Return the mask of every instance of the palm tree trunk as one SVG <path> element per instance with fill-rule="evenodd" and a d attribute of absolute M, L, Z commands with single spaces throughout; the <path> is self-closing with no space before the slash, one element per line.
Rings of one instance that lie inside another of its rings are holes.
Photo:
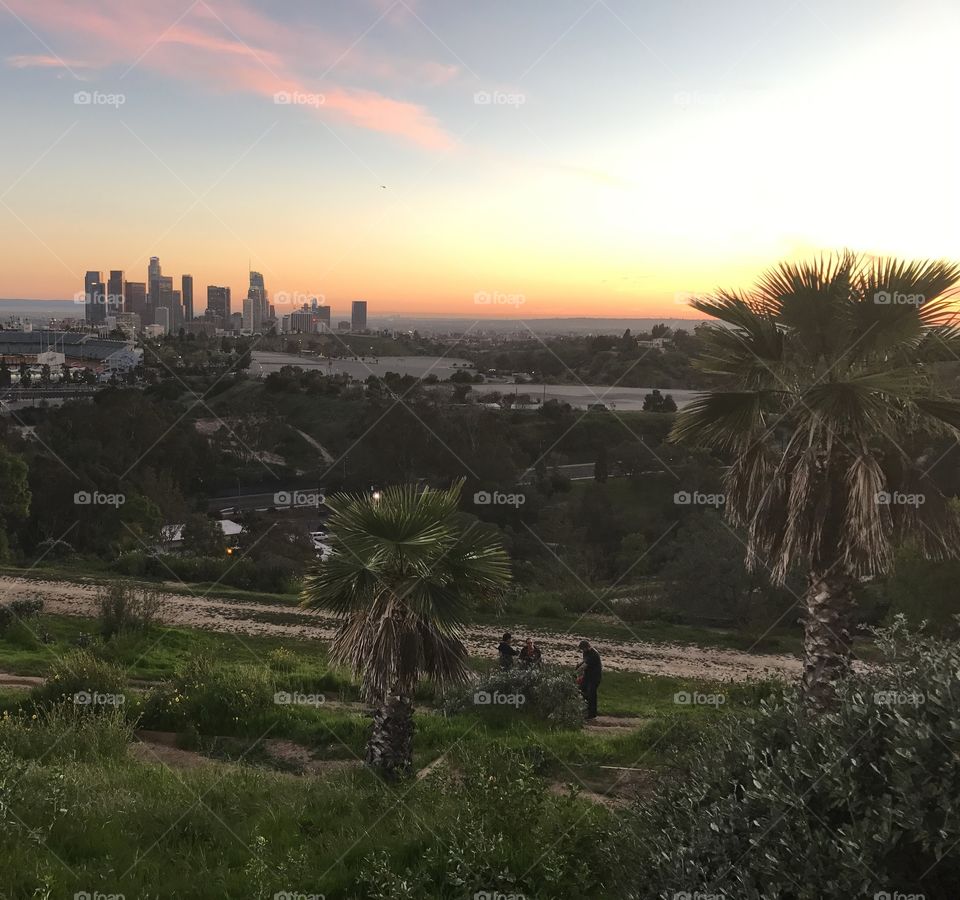
<path fill-rule="evenodd" d="M 413 762 L 413 738 L 414 734 L 413 705 L 410 699 L 402 695 L 390 695 L 375 712 L 371 732 L 366 751 L 366 764 L 378 772 L 387 780 L 396 780 L 410 774 Z"/>
<path fill-rule="evenodd" d="M 806 599 L 806 607 L 804 619 L 804 664 L 803 687 L 806 698 L 815 709 L 828 708 L 834 700 L 837 684 L 850 672 L 852 644 L 853 581 L 847 574 L 828 573 L 811 573 Z"/>

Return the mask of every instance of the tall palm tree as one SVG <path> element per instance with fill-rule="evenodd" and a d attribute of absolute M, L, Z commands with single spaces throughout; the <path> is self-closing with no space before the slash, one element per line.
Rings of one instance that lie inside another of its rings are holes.
<path fill-rule="evenodd" d="M 413 485 L 392 487 L 370 496 L 335 495 L 326 501 L 332 512 L 329 524 L 333 554 L 307 577 L 302 595 L 302 605 L 331 611 L 342 623 L 332 643 L 332 659 L 348 666 L 361 681 L 364 697 L 376 707 L 365 761 L 390 779 L 407 774 L 412 766 L 414 687 L 422 676 L 442 684 L 466 682 L 470 675 L 461 630 L 470 601 L 502 590 L 511 579 L 508 558 L 496 537 L 457 512 L 463 481 L 446 490 L 417 490 Z"/>
<path fill-rule="evenodd" d="M 895 544 L 909 534 L 930 558 L 954 554 L 960 532 L 954 511 L 930 478 L 932 436 L 960 431 L 960 403 L 938 388 L 936 362 L 960 360 L 960 333 L 952 303 L 960 277 L 960 266 L 940 261 L 908 262 L 845 252 L 806 263 L 782 264 L 766 273 L 751 293 L 719 292 L 691 304 L 719 321 L 697 329 L 705 347 L 698 366 L 725 379 L 730 388 L 699 396 L 678 415 L 671 438 L 722 451 L 732 464 L 726 477 L 726 510 L 731 522 L 745 530 L 749 564 L 767 566 L 778 583 L 792 570 L 806 574 L 804 689 L 814 706 L 826 706 L 850 665 L 854 586 L 860 578 L 887 570 Z"/>

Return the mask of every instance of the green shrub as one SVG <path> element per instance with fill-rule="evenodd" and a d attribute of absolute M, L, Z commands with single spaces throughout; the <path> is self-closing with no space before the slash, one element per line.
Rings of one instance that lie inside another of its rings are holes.
<path fill-rule="evenodd" d="M 960 822 L 955 814 L 960 782 L 960 643 L 905 635 L 902 625 L 877 634 L 885 665 L 851 676 L 841 689 L 837 706 L 815 717 L 794 692 L 763 703 L 756 716 L 731 717 L 710 733 L 693 752 L 687 773 L 637 809 L 635 898 L 702 892 L 728 896 L 810 898 L 872 895 L 896 890 L 933 897 L 948 897 L 960 881 Z"/>
<path fill-rule="evenodd" d="M 282 672 L 286 673 L 292 671 L 296 666 L 297 660 L 295 654 L 283 647 L 279 647 L 270 651 L 267 656 L 267 663 L 270 669 L 275 672 Z"/>
<path fill-rule="evenodd" d="M 100 619 L 100 630 L 103 637 L 107 640 L 121 633 L 146 633 L 159 621 L 162 607 L 162 598 L 158 592 L 139 588 L 127 583 L 116 581 L 101 589 L 97 597 Z"/>
<path fill-rule="evenodd" d="M 204 657 L 196 657 L 179 668 L 172 680 L 155 688 L 147 700 L 141 718 L 144 727 L 167 730 L 195 730 L 202 735 L 221 735 L 248 734 L 263 729 L 266 716 L 277 709 L 274 704 L 275 685 L 266 666 L 220 664 Z"/>
<path fill-rule="evenodd" d="M 516 709 L 545 721 L 558 728 L 579 728 L 583 726 L 585 711 L 584 699 L 569 671 L 546 668 L 523 668 L 518 666 L 507 670 L 495 670 L 480 678 L 478 682 L 447 699 L 445 707 L 448 714 L 469 710 L 485 711 L 492 710 Z M 510 698 L 523 698 L 513 702 Z M 499 703 L 499 698 L 508 698 Z"/>
<path fill-rule="evenodd" d="M 5 635 L 10 628 L 18 623 L 23 624 L 24 620 L 36 619 L 43 610 L 43 601 L 39 598 L 19 598 L 5 604 L 0 604 L 0 635 Z"/>
<path fill-rule="evenodd" d="M 579 898 L 620 896 L 611 890 L 615 872 L 621 869 L 615 842 L 616 822 L 605 809 L 583 803 L 574 797 L 552 797 L 524 754 L 495 743 L 479 754 L 454 753 L 453 768 L 444 768 L 418 789 L 414 801 L 431 808 L 427 792 L 435 792 L 435 808 L 442 808 L 447 797 L 456 797 L 457 815 L 430 829 L 425 845 L 414 853 L 384 849 L 365 856 L 358 878 L 359 896 L 384 900 L 434 900 L 439 897 L 520 896 L 543 898 Z"/>
<path fill-rule="evenodd" d="M 32 689 L 31 696 L 38 706 L 48 706 L 62 703 L 75 705 L 84 712 L 109 712 L 113 709 L 125 706 L 127 686 L 124 671 L 117 666 L 99 658 L 87 650 L 74 650 L 56 660 L 51 667 L 46 682 Z"/>

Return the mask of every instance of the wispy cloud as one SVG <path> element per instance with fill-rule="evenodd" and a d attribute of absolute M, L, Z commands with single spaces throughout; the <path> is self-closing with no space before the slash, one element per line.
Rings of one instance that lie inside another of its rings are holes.
<path fill-rule="evenodd" d="M 89 0 L 81 6 L 70 0 L 5 0 L 10 9 L 50 44 L 52 53 L 8 57 L 7 64 L 19 68 L 145 68 L 167 77 L 195 82 L 217 92 L 243 91 L 272 99 L 278 92 L 323 94 L 324 104 L 301 113 L 336 117 L 361 128 L 395 135 L 429 149 L 447 149 L 453 141 L 433 115 L 422 105 L 397 98 L 394 93 L 411 85 L 436 86 L 458 77 L 457 66 L 431 60 L 403 59 L 366 48 L 356 34 L 344 39 L 308 23 L 289 23 L 263 14 L 243 0 L 198 0 L 190 7 L 182 0 L 156 0 L 149 4 L 132 4 L 127 0 Z M 374 9 L 367 11 L 376 27 L 390 27 L 386 21 L 379 23 Z"/>
<path fill-rule="evenodd" d="M 7 57 L 5 61 L 8 66 L 21 69 L 34 68 L 75 69 L 87 67 L 84 63 L 77 60 L 68 61 L 56 56 L 40 54 L 42 55 L 20 55 Z"/>

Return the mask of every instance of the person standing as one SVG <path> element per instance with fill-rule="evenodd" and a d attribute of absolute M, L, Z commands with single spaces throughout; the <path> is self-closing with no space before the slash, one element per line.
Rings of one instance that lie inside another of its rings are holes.
<path fill-rule="evenodd" d="M 586 718 L 589 720 L 597 717 L 598 689 L 602 675 L 602 663 L 600 655 L 587 640 L 582 640 L 578 646 L 583 655 L 583 662 L 577 667 L 582 669 L 582 676 L 580 682 L 580 689 L 587 703 L 587 711 Z"/>
<path fill-rule="evenodd" d="M 512 637 L 511 633 L 504 633 L 501 642 L 498 647 L 500 665 L 502 669 L 507 670 L 511 668 L 513 663 L 513 657 L 517 655 L 517 651 L 512 647 L 511 643 Z"/>

